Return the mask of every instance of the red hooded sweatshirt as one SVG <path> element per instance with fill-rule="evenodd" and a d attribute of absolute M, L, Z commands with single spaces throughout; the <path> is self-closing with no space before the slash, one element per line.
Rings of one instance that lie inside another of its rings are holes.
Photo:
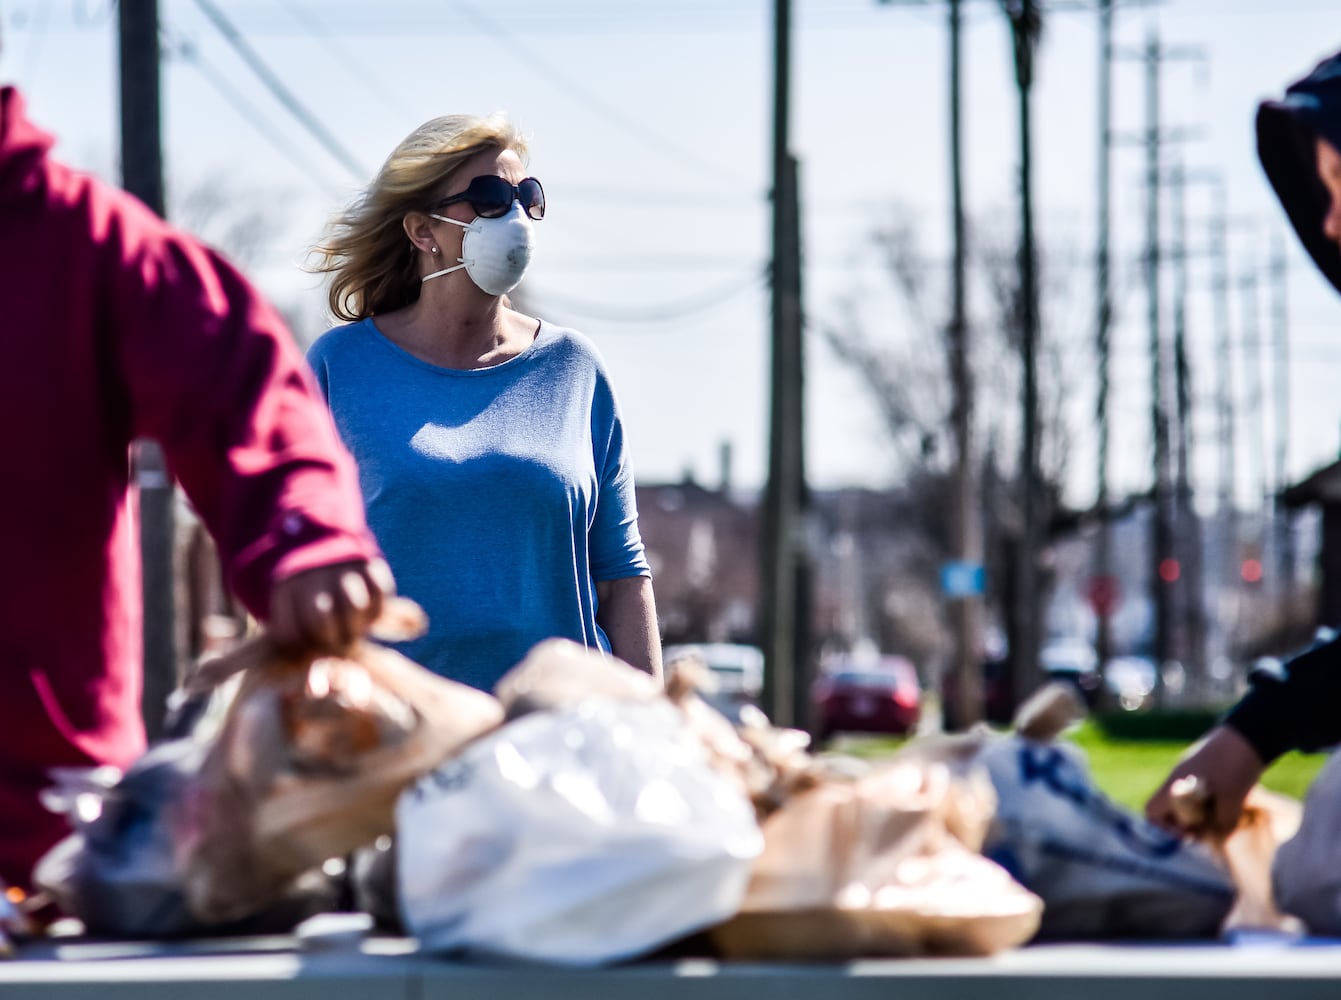
<path fill-rule="evenodd" d="M 278 314 L 226 260 L 160 219 L 134 198 L 50 158 L 52 139 L 27 120 L 19 92 L 0 88 L 0 424 L 0 752 L 0 879 L 26 887 L 36 859 L 67 831 L 63 819 L 46 812 L 37 800 L 51 766 L 126 765 L 145 748 L 141 714 L 141 595 L 135 492 L 130 489 L 128 451 L 130 440 L 143 435 L 160 441 L 172 472 L 217 542 L 231 587 L 254 614 L 265 618 L 273 580 L 296 571 L 378 554 L 366 526 L 354 464 L 340 443 L 310 371 Z"/>

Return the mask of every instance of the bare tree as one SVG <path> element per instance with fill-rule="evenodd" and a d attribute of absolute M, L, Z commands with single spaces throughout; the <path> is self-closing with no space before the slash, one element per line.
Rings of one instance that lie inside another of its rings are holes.
<path fill-rule="evenodd" d="M 169 191 L 168 219 L 220 251 L 242 270 L 251 270 L 273 253 L 289 219 L 282 193 L 246 189 L 222 171 L 186 183 L 175 196 Z M 247 615 L 226 585 L 214 543 L 183 497 L 178 493 L 180 507 L 175 522 L 174 564 L 178 663 L 188 663 L 203 654 L 221 651 L 237 640 L 246 628 Z M 301 344 L 305 343 L 299 325 L 306 310 L 293 302 L 286 303 L 274 294 L 270 296 Z"/>
<path fill-rule="evenodd" d="M 903 569 L 920 581 L 922 593 L 938 593 L 937 568 L 952 552 L 947 520 L 953 458 L 949 332 L 937 304 L 945 300 L 950 265 L 930 259 L 921 249 L 914 214 L 901 206 L 871 237 L 889 279 L 887 288 L 855 290 L 836 302 L 832 316 L 815 324 L 824 343 L 858 379 L 876 407 L 894 450 L 903 485 L 897 502 L 906 530 L 917 533 L 925 549 Z M 987 441 L 982 460 L 987 481 L 994 485 L 982 497 L 989 582 L 989 602 L 999 622 L 1008 618 L 1010 566 L 1022 522 L 1016 461 L 1001 462 L 1001 455 L 1017 455 L 1021 422 L 1019 360 L 1019 277 L 1015 251 L 1007 250 L 1009 234 L 975 234 L 970 256 L 971 278 L 980 290 L 975 300 L 986 304 L 972 320 L 975 330 L 976 440 Z M 1043 336 L 1039 346 L 1042 492 L 1050 510 L 1058 509 L 1074 434 L 1067 408 L 1076 388 L 1076 345 L 1083 344 L 1088 329 L 1065 277 L 1065 256 L 1057 268 L 1042 268 Z"/>
<path fill-rule="evenodd" d="M 189 183 L 178 196 L 170 197 L 168 216 L 179 226 L 190 231 L 243 267 L 254 265 L 273 249 L 286 226 L 288 213 L 284 208 L 285 198 L 280 194 L 243 188 L 221 170 Z"/>

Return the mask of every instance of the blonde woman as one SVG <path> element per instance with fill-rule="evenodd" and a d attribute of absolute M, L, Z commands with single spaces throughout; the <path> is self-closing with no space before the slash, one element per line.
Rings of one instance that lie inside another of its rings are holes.
<path fill-rule="evenodd" d="M 633 479 L 620 414 L 604 365 L 593 345 L 581 334 L 515 311 L 506 296 L 521 280 L 534 250 L 534 224 L 545 217 L 544 188 L 524 170 L 525 142 L 504 117 L 446 116 L 424 123 L 397 146 L 363 195 L 333 223 L 314 269 L 331 274 L 329 308 L 348 324 L 328 330 L 308 353 L 344 441 L 356 457 L 369 520 L 403 592 L 428 610 L 430 634 L 403 647 L 405 653 L 443 675 L 487 690 L 541 639 L 559 635 L 607 652 L 660 677 L 660 649 L 650 572 L 639 533 Z"/>

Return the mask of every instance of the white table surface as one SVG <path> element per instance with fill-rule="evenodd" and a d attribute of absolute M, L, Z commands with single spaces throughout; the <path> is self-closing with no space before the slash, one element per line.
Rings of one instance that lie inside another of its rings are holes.
<path fill-rule="evenodd" d="M 754 1000 L 979 1000 L 1069 1000 L 1264 1000 L 1341 999 L 1341 940 L 1191 945 L 1041 945 L 1014 950 L 990 958 L 885 960 L 835 964 L 720 963 L 701 959 L 636 963 L 599 970 L 455 962 L 416 953 L 413 940 L 375 937 L 353 947 L 303 950 L 289 937 L 186 942 L 181 944 L 141 943 L 46 942 L 21 948 L 16 959 L 0 962 L 0 1000 L 95 1000 L 326 1000 L 468 998 L 507 1000 L 536 997 L 646 1000 L 750 997 Z"/>

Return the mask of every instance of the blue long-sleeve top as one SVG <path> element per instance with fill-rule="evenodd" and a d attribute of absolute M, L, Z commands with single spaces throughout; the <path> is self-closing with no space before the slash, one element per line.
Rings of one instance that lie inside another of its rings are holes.
<path fill-rule="evenodd" d="M 429 617 L 428 635 L 399 647 L 403 653 L 442 675 L 487 690 L 539 640 L 561 636 L 607 652 L 611 644 L 597 622 L 596 582 L 650 574 L 638 527 L 633 478 L 617 402 L 596 347 L 579 333 L 542 322 L 533 343 L 521 354 L 497 366 L 472 370 L 441 369 L 401 349 L 367 320 L 329 330 L 312 346 L 308 357 L 326 394 L 339 433 L 356 459 L 369 522 L 396 577 L 399 591 L 422 605 Z"/>

